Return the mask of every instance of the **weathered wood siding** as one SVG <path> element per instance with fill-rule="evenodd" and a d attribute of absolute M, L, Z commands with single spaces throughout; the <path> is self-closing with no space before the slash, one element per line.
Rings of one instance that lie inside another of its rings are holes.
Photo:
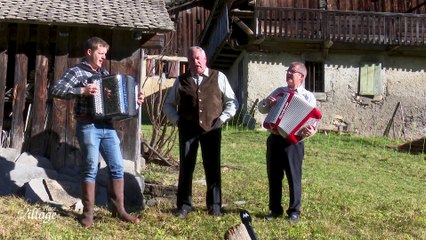
<path fill-rule="evenodd" d="M 98 36 L 110 43 L 110 52 L 104 66 L 112 73 L 125 73 L 133 76 L 139 81 L 141 77 L 141 42 L 134 40 L 131 31 L 89 28 L 79 28 L 64 26 L 56 26 L 0 23 L 0 95 L 5 96 L 6 91 L 12 89 L 12 98 L 7 97 L 0 98 L 0 130 L 10 136 L 10 143 L 7 147 L 12 147 L 38 155 L 48 156 L 56 167 L 79 165 L 81 158 L 78 144 L 75 134 L 75 120 L 73 116 L 74 100 L 65 100 L 49 97 L 49 87 L 62 76 L 65 71 L 79 62 L 83 56 L 82 44 L 91 36 Z M 138 124 L 137 118 L 114 123 L 120 138 L 123 158 L 133 160 L 137 159 L 140 153 L 140 149 L 136 149 L 137 141 L 139 141 Z"/>
<path fill-rule="evenodd" d="M 261 7 L 280 7 L 299 8 L 319 8 L 319 0 L 259 0 L 261 1 L 256 1 L 256 6 Z"/>
<path fill-rule="evenodd" d="M 12 102 L 13 113 L 12 116 L 12 126 L 10 134 L 11 138 L 11 148 L 17 148 L 21 145 L 24 140 L 24 116 L 23 116 L 25 109 L 25 98 L 26 88 L 28 69 L 28 55 L 25 53 L 28 51 L 28 47 L 27 43 L 29 39 L 29 25 L 20 25 L 17 27 L 16 40 L 16 47 L 14 75 L 13 99 Z"/>
<path fill-rule="evenodd" d="M 327 0 L 327 10 L 344 10 L 363 11 L 386 12 L 407 13 L 409 12 L 419 14 L 424 14 L 425 10 L 424 1 L 412 0 L 379 0 L 375 1 L 367 0 L 362 0 L 354 1 L 348 0 L 344 1 L 336 0 Z"/>
<path fill-rule="evenodd" d="M 425 15 L 394 13 L 359 12 L 353 11 L 338 11 L 311 9 L 302 9 L 267 7 L 260 7 L 255 10 L 258 21 L 256 32 L 258 37 L 269 38 L 277 38 L 299 40 L 317 40 L 324 41 L 329 39 L 336 42 L 344 42 L 381 45 L 388 44 L 410 45 L 417 46 L 426 44 L 426 20 Z"/>
<path fill-rule="evenodd" d="M 8 42 L 7 37 L 9 32 L 8 29 L 9 29 L 7 24 L 0 23 L 0 69 L 2 69 L 0 72 L 0 126 L 0 137 L 1 141 L 4 137 L 2 132 L 3 126 L 4 121 L 3 120 L 4 113 L 5 97 L 1 97 L 1 96 L 5 96 L 6 88 L 7 67 L 8 55 L 7 56 Z M 0 147 L 2 143 L 3 142 L 0 142 Z"/>
<path fill-rule="evenodd" d="M 186 56 L 188 48 L 194 45 L 198 45 L 198 38 L 201 34 L 204 29 L 206 23 L 210 14 L 210 10 L 207 9 L 202 6 L 203 3 L 201 1 L 188 6 L 183 8 L 179 8 L 171 9 L 169 12 L 172 20 L 175 24 L 175 31 L 165 34 L 164 41 L 165 48 L 161 50 L 153 49 L 148 49 L 146 53 L 149 55 L 157 55 L 162 54 L 170 56 Z"/>
<path fill-rule="evenodd" d="M 124 46 L 128 47 L 123 52 L 123 48 L 111 48 L 110 52 L 111 58 L 111 66 L 110 73 L 124 73 L 132 76 L 136 79 L 141 79 L 140 73 L 142 75 L 141 68 L 141 51 L 139 47 L 139 42 L 133 40 L 132 37 L 131 32 L 127 32 L 113 31 L 111 42 L 115 46 Z M 134 160 L 140 152 L 140 150 L 135 152 L 137 140 L 140 136 L 137 119 L 122 120 L 124 121 L 115 122 L 115 127 L 117 130 L 121 142 L 121 146 L 124 158 Z"/>
<path fill-rule="evenodd" d="M 33 100 L 31 121 L 30 125 L 31 127 L 30 131 L 32 136 L 41 136 L 36 138 L 34 137 L 30 139 L 29 144 L 33 153 L 39 155 L 43 155 L 46 148 L 46 143 L 45 134 L 43 134 L 45 127 L 46 110 L 48 94 L 48 78 L 49 64 L 48 60 L 49 54 L 49 38 L 46 38 L 46 36 L 50 36 L 50 31 L 48 26 L 39 26 L 37 33 L 37 47 L 35 63 L 34 88 L 34 93 Z"/>
<path fill-rule="evenodd" d="M 259 0 L 255 2 L 257 7 L 277 7 L 300 8 L 305 8 L 316 9 L 321 8 L 329 10 L 339 10 L 362 11 L 389 12 L 405 13 L 410 12 L 420 14 L 424 14 L 426 9 L 424 1 L 414 0 L 378 0 L 374 1 L 370 0 Z"/>

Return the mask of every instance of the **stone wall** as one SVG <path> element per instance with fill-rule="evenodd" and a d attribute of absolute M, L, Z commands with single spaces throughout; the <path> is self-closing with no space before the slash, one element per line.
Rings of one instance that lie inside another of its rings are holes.
<path fill-rule="evenodd" d="M 381 55 L 331 54 L 325 59 L 318 53 L 289 54 L 285 53 L 247 53 L 242 60 L 245 66 L 244 73 L 247 84 L 246 88 L 247 96 L 243 102 L 249 107 L 258 99 L 262 99 L 277 87 L 285 84 L 285 72 L 291 62 L 296 61 L 319 61 L 324 63 L 325 93 L 316 93 L 318 106 L 324 115 L 319 128 L 326 129 L 336 129 L 334 122 L 337 116 L 350 124 L 350 130 L 366 136 L 382 136 L 399 102 L 401 103 L 393 120 L 394 124 L 392 128 L 391 135 L 398 138 L 412 139 L 425 136 L 426 132 L 426 75 L 424 69 L 426 65 L 426 60 L 421 58 L 398 57 Z M 359 71 L 361 62 L 378 62 L 382 64 L 381 76 L 383 83 L 383 89 L 382 96 L 378 98 L 367 97 L 358 95 Z M 256 112 L 255 118 L 259 127 L 266 116 Z"/>

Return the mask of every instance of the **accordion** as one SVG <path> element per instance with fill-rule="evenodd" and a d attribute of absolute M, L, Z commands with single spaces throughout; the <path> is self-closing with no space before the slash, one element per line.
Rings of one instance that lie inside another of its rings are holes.
<path fill-rule="evenodd" d="M 134 78 L 128 75 L 120 74 L 114 74 L 116 75 L 100 76 L 94 76 L 88 81 L 99 86 L 100 94 L 93 96 L 93 119 L 108 119 L 121 120 L 134 117 L 138 114 L 137 95 L 137 84 Z"/>
<path fill-rule="evenodd" d="M 315 124 L 321 119 L 322 115 L 318 108 L 311 106 L 304 97 L 292 91 L 287 91 L 280 93 L 276 96 L 277 100 L 276 104 L 271 108 L 262 125 L 267 129 L 275 130 L 289 142 L 294 144 L 301 140 L 299 132 L 302 129 L 307 126 Z"/>

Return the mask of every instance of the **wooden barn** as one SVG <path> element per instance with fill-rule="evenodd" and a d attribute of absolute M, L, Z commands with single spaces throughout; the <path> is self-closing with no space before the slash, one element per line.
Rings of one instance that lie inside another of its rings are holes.
<path fill-rule="evenodd" d="M 163 0 L 104 0 L 92 2 L 64 0 L 59 2 L 47 0 L 36 1 L 18 0 L 0 0 L 0 97 L 0 114 L 1 148 L 14 148 L 50 158 L 56 168 L 78 164 L 80 158 L 75 133 L 75 121 L 73 117 L 73 102 L 59 99 L 52 99 L 49 93 L 50 86 L 70 67 L 78 63 L 83 56 L 82 43 L 91 36 L 101 37 L 110 44 L 110 49 L 105 67 L 112 73 L 122 73 L 132 75 L 140 82 L 143 77 L 145 51 L 150 48 L 161 48 L 162 44 L 155 39 L 156 35 L 174 31 L 174 25 L 169 16 Z M 122 152 L 125 159 L 136 160 L 140 155 L 140 141 L 139 128 L 140 124 L 138 119 L 130 119 L 114 123 L 120 135 Z"/>
<path fill-rule="evenodd" d="M 426 135 L 426 76 L 425 72 L 426 60 L 426 2 L 415 0 L 266 0 L 216 0 L 200 39 L 201 45 L 206 48 L 210 66 L 226 72 L 241 104 L 243 113 L 249 113 L 249 109 L 261 98 L 277 87 L 285 84 L 285 71 L 291 62 L 296 61 L 304 62 L 308 69 L 308 75 L 304 83 L 306 88 L 314 93 L 323 115 L 320 128 L 335 129 L 335 121 L 344 121 L 349 130 L 363 135 L 378 136 L 388 135 L 405 138 L 416 138 Z M 256 122 L 258 127 L 265 117 L 255 112 L 243 118 Z"/>
<path fill-rule="evenodd" d="M 164 47 L 160 49 L 148 49 L 145 51 L 146 55 L 145 62 L 147 78 L 145 80 L 144 89 L 147 96 L 158 91 L 158 83 L 159 79 L 163 78 L 165 87 L 170 86 L 178 75 L 186 71 L 187 65 L 186 53 L 189 47 L 199 44 L 199 38 L 209 17 L 213 2 L 212 1 L 190 0 L 179 0 L 175 1 L 170 1 L 166 2 L 166 7 L 171 19 L 174 23 L 175 27 L 175 31 L 157 35 L 155 38 L 162 43 Z M 161 74 L 164 74 L 162 78 Z"/>
<path fill-rule="evenodd" d="M 165 36 L 165 41 L 166 45 L 163 52 L 165 55 L 172 56 L 186 56 L 187 50 L 190 46 L 197 45 L 199 42 L 199 38 L 204 29 L 210 14 L 214 1 L 176 0 L 178 1 L 171 1 L 166 7 L 171 19 L 175 24 L 175 31 L 164 34 Z"/>

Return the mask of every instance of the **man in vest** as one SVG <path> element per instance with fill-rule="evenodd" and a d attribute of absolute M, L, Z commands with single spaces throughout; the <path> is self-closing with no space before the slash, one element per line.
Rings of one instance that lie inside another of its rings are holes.
<path fill-rule="evenodd" d="M 226 76 L 221 72 L 206 67 L 207 57 L 204 50 L 196 45 L 188 49 L 188 59 L 190 71 L 178 77 L 168 93 L 163 110 L 170 122 L 177 125 L 179 130 L 179 148 L 180 166 L 177 197 L 177 217 L 184 218 L 192 209 L 192 179 L 197 157 L 198 146 L 201 146 L 203 166 L 205 171 L 207 187 L 206 198 L 206 203 L 209 214 L 215 216 L 222 216 L 221 208 L 222 204 L 221 195 L 221 171 L 220 167 L 221 149 L 221 126 L 228 120 L 235 115 L 238 106 L 238 102 Z"/>

